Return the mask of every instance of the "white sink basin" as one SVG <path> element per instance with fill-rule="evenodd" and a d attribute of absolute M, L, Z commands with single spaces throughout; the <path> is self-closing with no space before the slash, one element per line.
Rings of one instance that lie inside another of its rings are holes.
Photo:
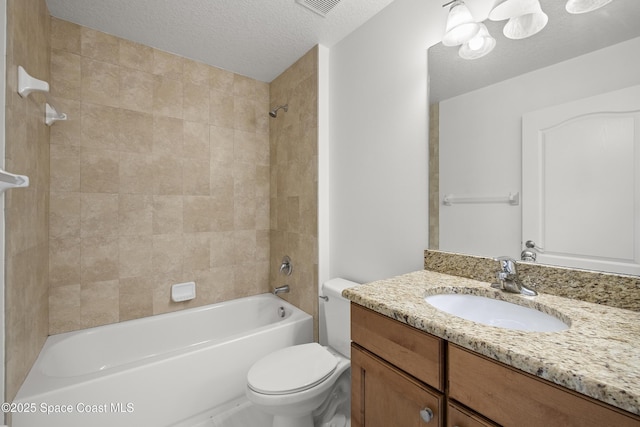
<path fill-rule="evenodd" d="M 440 310 L 465 319 L 486 325 L 509 329 L 536 332 L 552 332 L 565 330 L 570 327 L 561 320 L 556 317 L 531 308 L 526 307 L 500 300 L 480 296 L 463 294 L 438 294 L 430 296 L 425 296 L 425 301 Z"/>

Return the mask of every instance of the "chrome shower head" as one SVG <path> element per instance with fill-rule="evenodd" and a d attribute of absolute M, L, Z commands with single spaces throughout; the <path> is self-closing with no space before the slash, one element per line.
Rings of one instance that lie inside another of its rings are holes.
<path fill-rule="evenodd" d="M 269 112 L 269 116 L 273 118 L 276 118 L 277 116 L 277 111 L 283 108 L 286 113 L 288 110 L 288 104 L 287 104 L 276 107 Z"/>

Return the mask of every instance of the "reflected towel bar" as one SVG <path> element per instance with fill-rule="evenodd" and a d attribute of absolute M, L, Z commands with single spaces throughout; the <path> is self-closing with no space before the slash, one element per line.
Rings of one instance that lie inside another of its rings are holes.
<path fill-rule="evenodd" d="M 520 198 L 519 191 L 515 193 L 510 193 L 506 196 L 465 196 L 448 194 L 443 197 L 443 205 L 450 206 L 454 204 L 479 204 L 502 203 L 507 203 L 516 207 L 520 202 Z"/>

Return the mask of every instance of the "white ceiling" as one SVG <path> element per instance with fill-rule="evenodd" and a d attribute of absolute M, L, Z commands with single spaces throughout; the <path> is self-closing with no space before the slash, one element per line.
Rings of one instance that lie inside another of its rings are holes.
<path fill-rule="evenodd" d="M 46 0 L 50 13 L 55 17 L 218 67 L 265 82 L 270 82 L 315 45 L 320 44 L 330 47 L 361 25 L 394 0 L 341 0 L 324 18 L 291 0 Z"/>

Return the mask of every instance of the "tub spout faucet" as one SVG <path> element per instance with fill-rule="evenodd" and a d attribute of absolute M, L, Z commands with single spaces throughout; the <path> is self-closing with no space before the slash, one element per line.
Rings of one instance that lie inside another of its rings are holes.
<path fill-rule="evenodd" d="M 500 269 L 496 274 L 497 282 L 490 285 L 493 287 L 511 293 L 518 293 L 523 295 L 532 296 L 538 295 L 536 291 L 521 284 L 517 272 L 515 260 L 509 257 L 504 256 L 493 259 L 500 263 Z"/>
<path fill-rule="evenodd" d="M 280 294 L 281 293 L 289 293 L 290 291 L 289 285 L 285 285 L 281 286 L 274 288 L 273 294 L 276 295 Z"/>

